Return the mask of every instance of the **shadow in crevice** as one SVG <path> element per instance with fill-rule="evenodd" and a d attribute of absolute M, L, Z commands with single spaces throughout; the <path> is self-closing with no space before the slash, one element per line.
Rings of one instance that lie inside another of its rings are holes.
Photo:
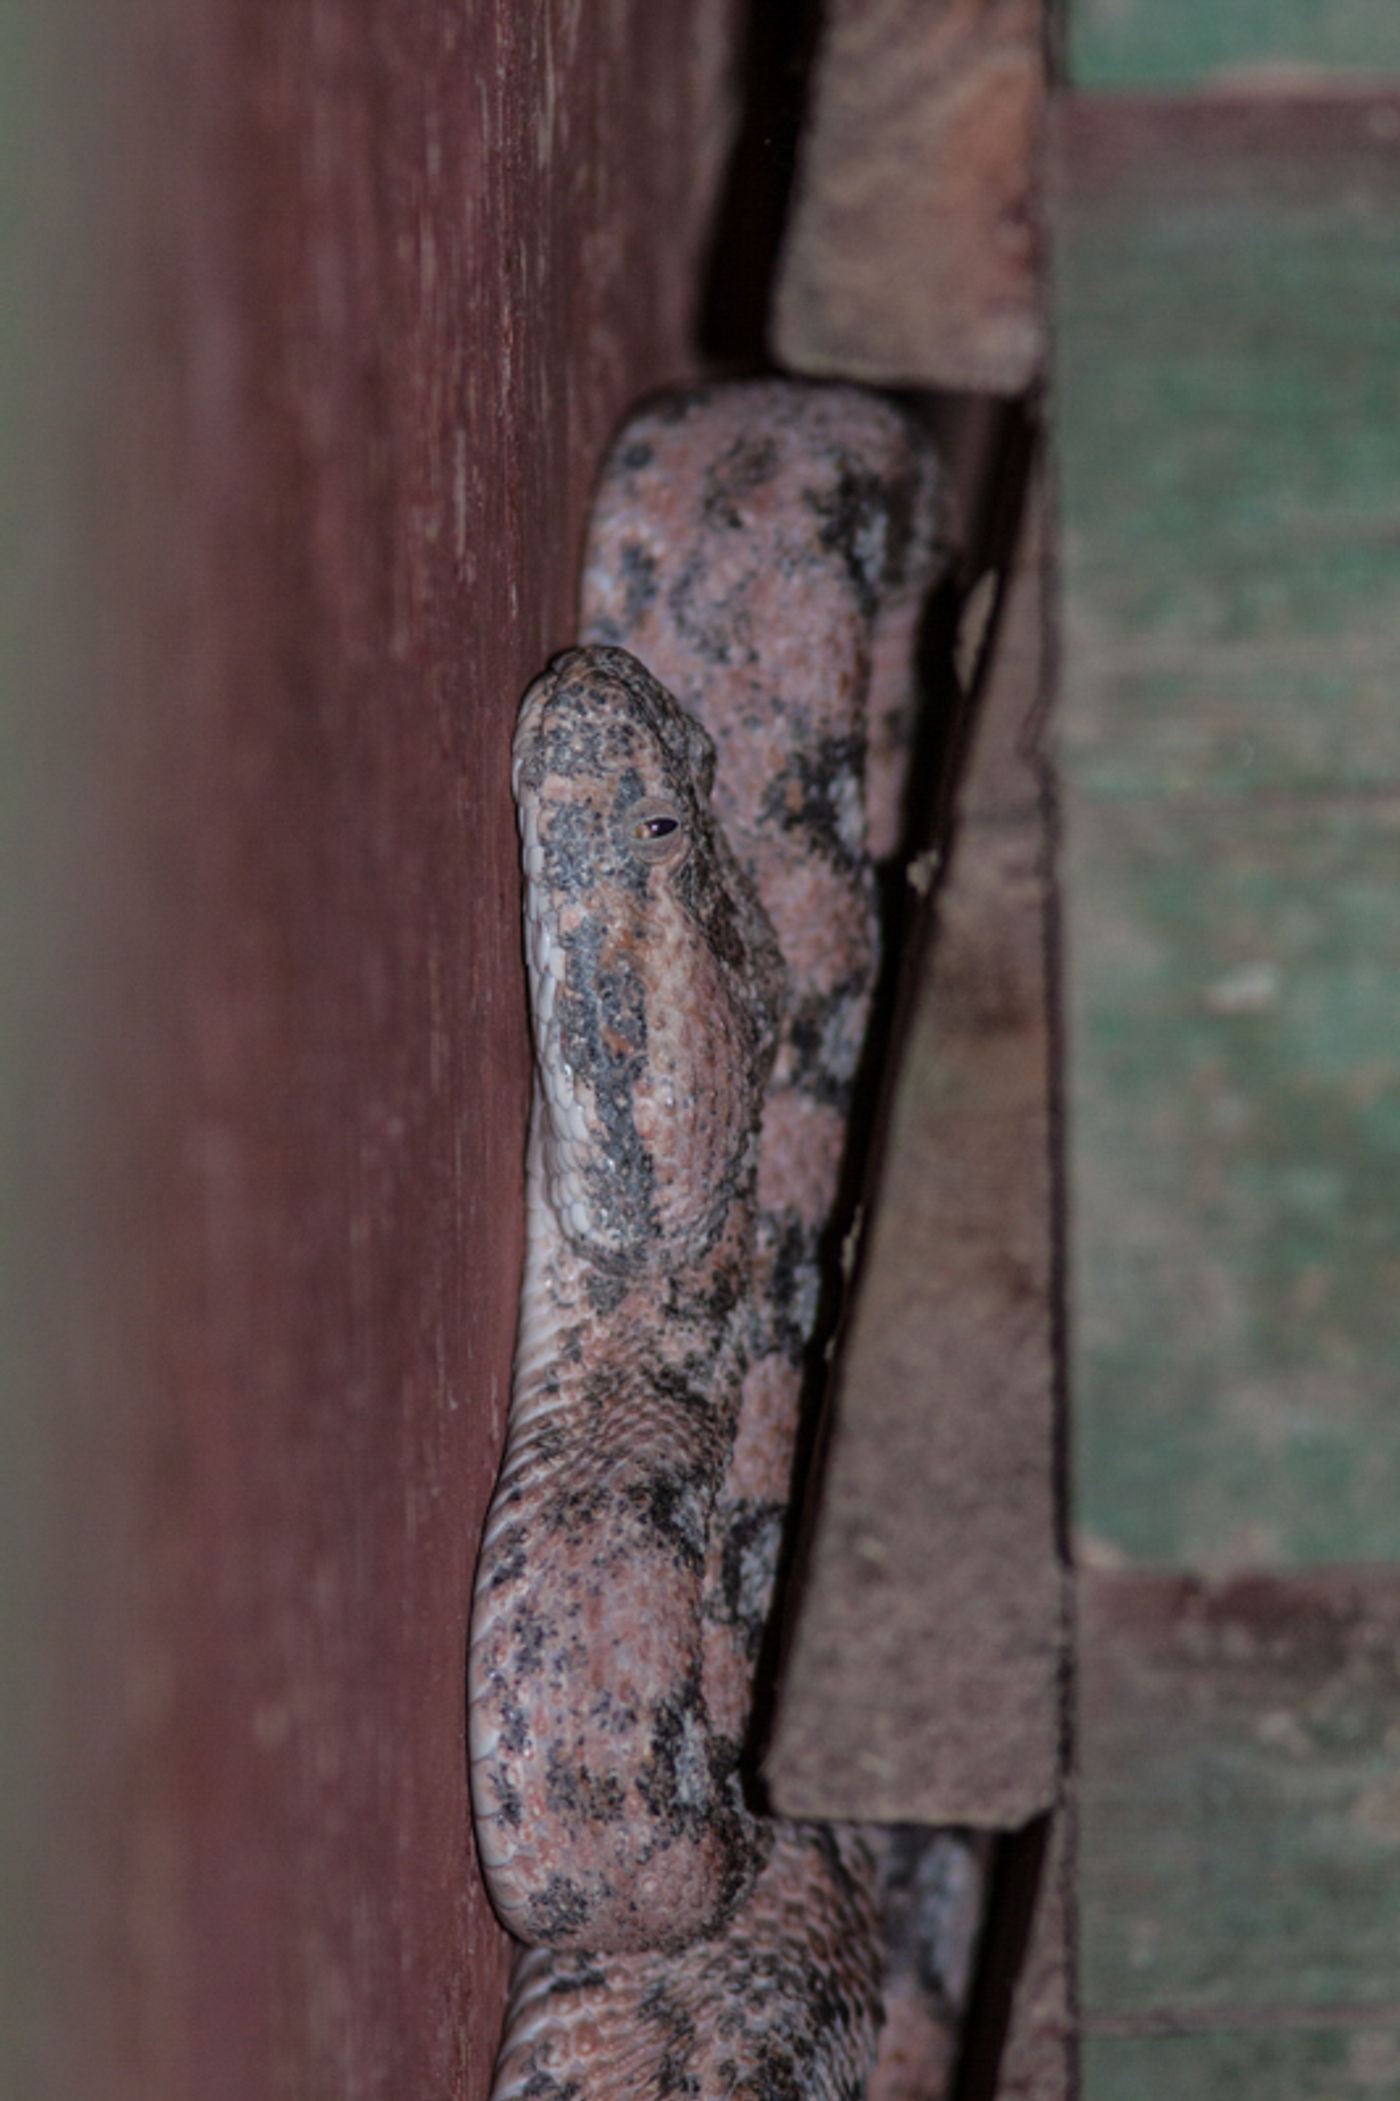
<path fill-rule="evenodd" d="M 1054 1812 L 1047 1812 L 1016 1832 L 1001 1836 L 996 1848 L 971 1998 L 964 2020 L 961 2046 L 951 2087 L 950 2101 L 996 2101 L 1019 1981 L 1024 1973 L 1038 1906 L 1046 1894 L 1053 1861 L 1051 1842 Z"/>
<path fill-rule="evenodd" d="M 810 75 L 820 29 L 821 8 L 817 0 L 750 0 L 737 81 L 741 111 L 726 177 L 721 189 L 702 275 L 697 324 L 697 348 L 717 375 L 773 371 L 766 345 L 767 320 L 777 260 L 795 177 L 798 141 L 806 115 Z"/>

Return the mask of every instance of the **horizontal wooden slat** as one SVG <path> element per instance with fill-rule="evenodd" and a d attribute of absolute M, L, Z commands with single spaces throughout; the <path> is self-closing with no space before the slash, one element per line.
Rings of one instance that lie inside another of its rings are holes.
<path fill-rule="evenodd" d="M 1366 74 L 1400 70 L 1400 23 L 1391 0 L 1169 0 L 1075 0 L 1069 9 L 1070 77 L 1079 88 L 1097 90 L 1153 86 L 1177 91 L 1211 81 L 1254 81 L 1263 87 L 1291 73 Z"/>
<path fill-rule="evenodd" d="M 1305 2009 L 1318 2016 L 1397 2005 L 1395 1953 L 1400 1943 L 1400 1573 L 1244 1576 L 1214 1584 L 1190 1577 L 1113 1574 L 1081 1576 L 1078 1668 L 1082 1766 L 1079 1789 L 1080 1991 L 1085 2018 L 1165 2015 L 1184 2027 L 1200 2015 L 1223 2027 L 1235 2012 Z"/>
<path fill-rule="evenodd" d="M 1262 2029 L 1111 2038 L 1088 2034 L 1083 2045 L 1083 2091 L 1095 2101 L 1245 2101 L 1372 2101 L 1400 2090 L 1400 2022 L 1279 2031 L 1276 2023 Z"/>

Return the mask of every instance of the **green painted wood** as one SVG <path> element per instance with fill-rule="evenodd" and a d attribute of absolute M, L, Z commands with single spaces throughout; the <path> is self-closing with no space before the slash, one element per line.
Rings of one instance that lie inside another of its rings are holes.
<path fill-rule="evenodd" d="M 1400 968 L 1400 795 L 1344 801 L 1095 804 L 1081 795 L 1072 807 L 1066 874 L 1072 912 L 1070 1101 L 1075 1143 L 1076 1520 L 1092 1547 L 1160 1567 L 1309 1566 L 1400 1558 Z"/>
<path fill-rule="evenodd" d="M 1070 78 L 1083 89 L 1150 87 L 1177 90 L 1225 76 L 1284 67 L 1371 73 L 1400 70 L 1400 16 L 1391 0 L 1073 0 L 1069 10 Z"/>
<path fill-rule="evenodd" d="M 1137 109 L 1122 140 L 1104 126 L 1082 141 L 1076 196 L 1057 249 L 1056 298 L 1061 351 L 1058 399 L 1068 661 L 1062 704 L 1062 755 L 1073 781 L 1097 794 L 1131 795 L 1345 787 L 1400 779 L 1400 712 L 1393 700 L 1400 639 L 1400 106 L 1382 101 L 1342 110 Z M 1143 163 L 1123 165 L 1135 134 Z"/>
<path fill-rule="evenodd" d="M 1079 1562 L 1077 1907 L 1086 2101 L 1247 2094 L 1287 2101 L 1399 2090 L 1400 1750 L 1400 1205 L 1400 332 L 1400 101 L 1378 92 L 1337 99 L 1081 98 L 1063 124 L 1056 205 L 1057 427 L 1060 491 L 1073 1504 Z"/>
<path fill-rule="evenodd" d="M 1400 1360 L 1400 1218 L 1393 1201 L 1400 1144 L 1400 914 L 1395 908 L 1400 756 L 1400 106 L 1383 104 L 1395 135 L 1363 108 L 1087 105 L 1071 120 L 1057 284 L 1064 644 L 1060 749 L 1067 799 L 1077 1523 L 1100 1546 L 1162 1567 L 1384 1561 L 1400 1553 L 1400 1436 L 1392 1400 Z"/>
<path fill-rule="evenodd" d="M 1301 2032 L 1256 2031 L 1119 2037 L 1087 2036 L 1082 2046 L 1083 2090 L 1096 2101 L 1393 2101 L 1400 2092 L 1400 2024 L 1323 2028 Z"/>
<path fill-rule="evenodd" d="M 1400 2002 L 1400 1577 L 1249 1577 L 1214 1585 L 1189 1577 L 1100 1575 L 1081 1588 L 1080 1706 L 1084 1761 L 1079 1808 L 1080 2000 L 1087 2019 L 1162 2016 L 1227 2025 L 1233 2011 L 1394 2009 Z"/>

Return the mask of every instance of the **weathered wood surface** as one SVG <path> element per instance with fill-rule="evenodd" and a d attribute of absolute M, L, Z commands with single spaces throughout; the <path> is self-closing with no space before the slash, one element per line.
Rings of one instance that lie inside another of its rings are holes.
<path fill-rule="evenodd" d="M 1400 99 L 1395 89 L 1346 95 L 1072 99 L 1064 109 L 1057 184 L 1057 433 L 1061 475 L 1063 619 L 1059 753 L 1064 777 L 1073 1462 L 1078 1559 L 1078 1903 L 1086 2101 L 1155 2094 L 1345 2096 L 1392 2088 L 1400 2071 L 1394 1751 L 1400 1720 L 1394 1664 L 1400 1459 L 1396 1412 L 1400 1018 L 1395 871 L 1400 811 L 1394 522 L 1400 458 L 1393 404 L 1400 343 Z"/>
<path fill-rule="evenodd" d="M 1348 1563 L 1400 1557 L 1400 1423 L 1392 1399 L 1400 1326 L 1393 1094 L 1400 1077 L 1400 923 L 1393 909 L 1400 746 L 1393 696 L 1400 657 L 1393 536 L 1400 439 L 1390 400 L 1400 336 L 1400 100 L 1347 102 L 1070 105 L 1065 144 L 1060 277 L 1064 642 L 1060 751 L 1067 787 L 1072 1131 L 1075 1135 L 1077 1522 L 1104 1552 L 1166 1567 Z"/>
<path fill-rule="evenodd" d="M 1176 0 L 1168 7 L 1155 0 L 1076 0 L 1067 10 L 1069 76 L 1075 86 L 1089 91 L 1132 90 L 1242 89 L 1262 93 L 1334 86 L 1343 92 L 1400 73 L 1400 19 L 1391 0 L 1248 0 Z"/>
<path fill-rule="evenodd" d="M 1400 1842 L 1400 1787 L 1394 1751 L 1400 1717 L 1400 1578 L 1392 1569 L 1205 1578 L 1136 1572 L 1085 1576 L 1081 1586 L 1080 1670 L 1084 1771 L 1080 1816 L 1083 1999 L 1089 2032 L 1147 2033 L 1155 2026 L 1266 2029 L 1305 2017 L 1314 2026 L 1394 2028 L 1400 2019 L 1395 1960 L 1400 1911 L 1394 1855 Z"/>
<path fill-rule="evenodd" d="M 827 10 L 794 201 L 776 287 L 772 333 L 776 353 L 792 370 L 875 382 L 1019 393 L 1035 378 L 1044 354 L 1039 228 L 1039 174 L 1045 88 L 1042 0 L 838 0 Z"/>
<path fill-rule="evenodd" d="M 960 797 L 958 823 L 907 1040 L 853 1306 L 840 1358 L 818 1510 L 766 1768 L 776 1804 L 790 1814 L 1012 1827 L 1049 1805 L 1056 1787 L 1062 1612 L 1055 1534 L 1045 910 L 1046 832 L 1034 747 L 1041 683 L 1040 546 L 1032 531 L 1022 547 Z"/>
<path fill-rule="evenodd" d="M 527 1066 L 507 741 L 522 685 L 573 631 L 577 549 L 593 471 L 615 419 L 640 390 L 686 372 L 692 293 L 724 142 L 729 0 L 682 10 L 343 0 L 126 0 L 116 9 L 57 9 L 46 137 L 62 211 L 15 262 L 7 298 L 48 315 L 36 358 L 55 411 L 8 426 L 6 577 L 21 599 L 52 542 L 57 586 L 8 706 L 16 740 L 51 744 L 39 814 L 26 807 L 19 856 L 61 823 L 92 848 L 60 871 L 72 917 L 60 996 L 63 1057 L 29 1045 L 19 1202 L 57 1317 L 12 1418 L 27 1512 L 18 1647 L 51 1659 L 51 1699 L 11 1688 L 25 1726 L 7 1856 L 4 2012 L 17 2101 L 83 2094 L 115 2101 L 484 2094 L 506 1953 L 475 1879 L 463 1764 L 464 1637 L 476 1529 L 494 1470 L 513 1342 Z M 69 253 L 101 265 L 65 278 L 55 312 L 51 278 Z M 78 674 L 62 623 L 89 628 Z M 34 1130 L 73 1141 L 33 1157 Z M 8 1296 L 6 1339 L 32 1311 Z"/>

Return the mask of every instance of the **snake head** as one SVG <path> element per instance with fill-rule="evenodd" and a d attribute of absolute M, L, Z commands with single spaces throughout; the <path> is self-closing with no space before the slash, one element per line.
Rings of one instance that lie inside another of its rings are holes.
<path fill-rule="evenodd" d="M 601 647 L 571 650 L 555 659 L 525 695 L 515 736 L 513 778 L 523 847 L 526 943 L 548 1197 L 563 1232 L 582 1254 L 621 1271 L 662 1270 L 699 1260 L 710 1250 L 753 1168 L 755 1134 L 776 1037 L 784 975 L 771 927 L 709 804 L 715 750 L 705 729 L 626 651 Z"/>

